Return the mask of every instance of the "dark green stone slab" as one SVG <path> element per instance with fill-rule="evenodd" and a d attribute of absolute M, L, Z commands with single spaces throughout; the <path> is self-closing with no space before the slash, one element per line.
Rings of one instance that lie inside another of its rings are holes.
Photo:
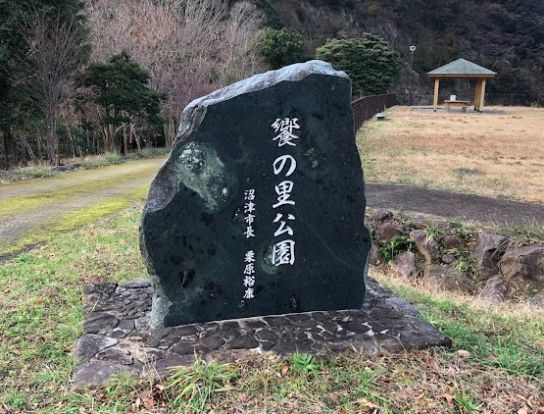
<path fill-rule="evenodd" d="M 178 141 L 152 184 L 140 229 L 141 247 L 153 283 L 152 324 L 156 326 L 171 326 L 208 321 L 321 310 L 357 309 L 361 307 L 365 291 L 364 278 L 370 240 L 363 222 L 365 204 L 362 171 L 354 136 L 350 81 L 343 72 L 337 72 L 324 62 L 312 61 L 256 76 L 225 88 L 192 103 L 184 110 Z M 245 259 L 248 252 L 254 252 L 254 261 Z"/>

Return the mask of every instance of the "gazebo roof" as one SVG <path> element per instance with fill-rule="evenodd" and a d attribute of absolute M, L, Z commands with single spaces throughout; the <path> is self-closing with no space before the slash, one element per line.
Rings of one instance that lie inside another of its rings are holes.
<path fill-rule="evenodd" d="M 428 77 L 457 77 L 480 78 L 488 78 L 495 77 L 497 73 L 462 58 L 457 60 L 436 69 L 428 73 Z"/>

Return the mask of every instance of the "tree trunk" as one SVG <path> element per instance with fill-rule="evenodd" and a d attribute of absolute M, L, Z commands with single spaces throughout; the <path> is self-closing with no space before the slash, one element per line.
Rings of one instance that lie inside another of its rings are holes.
<path fill-rule="evenodd" d="M 6 129 L 3 134 L 4 142 L 4 146 L 6 159 L 5 163 L 6 169 L 12 168 L 18 165 L 18 161 L 17 150 L 15 139 L 11 130 L 12 129 Z"/>
<path fill-rule="evenodd" d="M 128 137 L 126 125 L 127 124 L 123 123 L 122 130 L 123 136 L 124 154 L 125 156 L 128 155 Z"/>
<path fill-rule="evenodd" d="M 36 156 L 31 146 L 26 139 L 27 138 L 21 138 L 21 141 L 26 149 L 27 152 L 30 157 L 35 165 L 39 164 L 40 159 Z"/>

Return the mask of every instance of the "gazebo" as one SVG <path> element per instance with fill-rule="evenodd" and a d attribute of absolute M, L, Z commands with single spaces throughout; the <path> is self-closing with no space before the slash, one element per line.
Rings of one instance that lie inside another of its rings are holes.
<path fill-rule="evenodd" d="M 433 108 L 436 113 L 438 105 L 438 100 L 440 81 L 442 79 L 458 78 L 472 80 L 476 80 L 474 98 L 474 109 L 479 112 L 483 110 L 486 84 L 487 79 L 495 77 L 497 73 L 462 58 L 434 70 L 428 73 L 429 78 L 434 79 L 434 89 Z M 471 102 L 466 102 L 467 107 Z M 446 101 L 447 104 L 453 101 Z"/>

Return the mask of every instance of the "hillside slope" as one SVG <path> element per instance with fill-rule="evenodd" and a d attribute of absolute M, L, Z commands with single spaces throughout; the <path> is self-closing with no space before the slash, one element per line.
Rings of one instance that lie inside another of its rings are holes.
<path fill-rule="evenodd" d="M 412 77 L 420 96 L 431 93 L 431 83 L 424 74 L 428 71 L 461 57 L 474 61 L 499 73 L 498 77 L 489 84 L 489 99 L 506 104 L 539 102 L 544 104 L 544 5 L 541 0 L 505 0 L 499 1 L 471 0 L 305 0 L 294 2 L 290 0 L 256 0 L 258 4 L 270 7 L 267 14 L 272 23 L 283 25 L 304 35 L 307 43 L 309 56 L 329 37 L 356 36 L 368 32 L 382 36 L 391 43 L 409 60 L 408 46 L 417 45 L 414 61 Z M 407 62 L 396 92 L 406 92 L 410 71 Z M 470 93 L 470 84 L 458 82 L 450 88 L 459 88 L 461 92 Z"/>

